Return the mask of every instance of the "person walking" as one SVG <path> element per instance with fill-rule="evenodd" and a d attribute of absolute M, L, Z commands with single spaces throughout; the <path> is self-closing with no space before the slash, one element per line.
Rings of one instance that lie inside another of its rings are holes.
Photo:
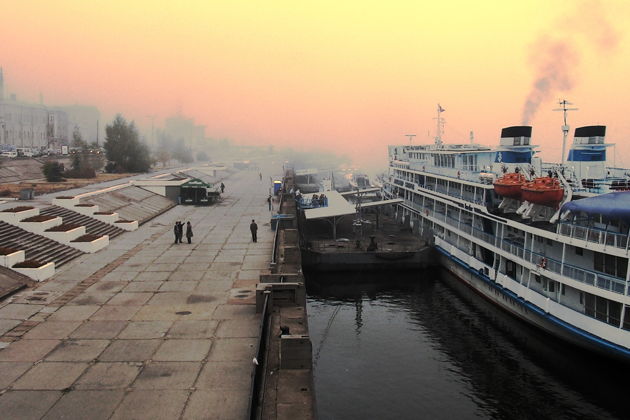
<path fill-rule="evenodd" d="M 220 185 L 221 193 L 224 193 L 225 187 L 225 186 L 223 182 L 222 181 Z"/>
<path fill-rule="evenodd" d="M 269 211 L 273 210 L 272 209 L 272 197 L 270 194 L 267 199 L 268 203 Z"/>
<path fill-rule="evenodd" d="M 261 182 L 262 180 L 262 173 L 259 173 L 259 178 Z"/>
<path fill-rule="evenodd" d="M 191 238 L 193 237 L 193 233 L 192 228 L 190 221 L 188 221 L 186 225 L 186 235 L 188 243 L 189 244 L 191 244 Z"/>
<path fill-rule="evenodd" d="M 257 241 L 257 231 L 258 227 L 253 218 L 252 221 L 250 225 L 250 229 L 252 237 L 252 240 L 255 244 Z"/>

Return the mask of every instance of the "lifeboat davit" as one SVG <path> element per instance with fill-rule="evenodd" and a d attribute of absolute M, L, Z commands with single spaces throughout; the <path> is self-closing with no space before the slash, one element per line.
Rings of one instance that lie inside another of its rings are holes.
<path fill-rule="evenodd" d="M 522 193 L 522 187 L 527 181 L 524 175 L 520 173 L 506 173 L 501 177 L 497 179 L 494 183 L 494 189 L 497 195 L 504 197 L 509 198 L 520 200 Z"/>
<path fill-rule="evenodd" d="M 550 207 L 556 207 L 562 201 L 564 194 L 564 190 L 560 182 L 557 178 L 547 177 L 539 177 L 530 182 L 525 183 L 522 187 L 522 199 L 529 202 Z"/>

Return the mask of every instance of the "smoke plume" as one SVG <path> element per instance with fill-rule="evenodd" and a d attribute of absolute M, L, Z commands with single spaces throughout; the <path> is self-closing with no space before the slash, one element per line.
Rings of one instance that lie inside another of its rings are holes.
<path fill-rule="evenodd" d="M 577 38 L 583 38 L 587 44 L 595 48 L 595 54 L 608 53 L 614 51 L 619 42 L 619 34 L 612 26 L 606 16 L 601 1 L 592 0 L 579 2 L 575 11 L 553 25 L 556 35 L 555 39 L 547 35 L 542 36 L 532 45 L 529 62 L 535 72 L 534 81 L 523 106 L 522 119 L 523 125 L 529 124 L 542 103 L 554 97 L 557 93 L 570 91 L 575 85 L 580 61 L 580 46 Z"/>
<path fill-rule="evenodd" d="M 525 102 L 522 118 L 523 125 L 527 125 L 538 109 L 541 103 L 547 101 L 558 91 L 569 91 L 574 85 L 574 78 L 573 71 L 579 62 L 579 56 L 573 47 L 570 42 L 554 40 L 540 39 L 534 49 L 530 59 L 537 72 L 537 76 Z"/>

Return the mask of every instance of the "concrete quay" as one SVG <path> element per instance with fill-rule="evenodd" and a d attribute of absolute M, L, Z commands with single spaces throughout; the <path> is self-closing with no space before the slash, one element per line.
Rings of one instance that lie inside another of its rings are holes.
<path fill-rule="evenodd" d="M 238 419 L 248 416 L 254 357 L 259 336 L 261 315 L 256 313 L 255 292 L 260 275 L 268 272 L 274 235 L 269 225 L 270 213 L 267 206 L 268 184 L 260 181 L 257 172 L 242 171 L 225 180 L 226 193 L 222 202 L 212 207 L 175 207 L 137 229 L 115 238 L 104 251 L 82 256 L 62 267 L 55 276 L 35 289 L 26 290 L 0 305 L 0 417 L 18 419 Z M 173 225 L 176 220 L 192 222 L 194 234 L 192 244 L 173 244 Z M 249 228 L 252 218 L 258 223 L 258 243 L 252 243 Z"/>

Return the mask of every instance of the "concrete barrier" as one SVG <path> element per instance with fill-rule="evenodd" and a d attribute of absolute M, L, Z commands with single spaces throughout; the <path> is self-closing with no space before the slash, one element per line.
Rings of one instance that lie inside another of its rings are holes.
<path fill-rule="evenodd" d="M 261 283 L 257 284 L 256 293 L 256 309 L 257 313 L 261 313 L 264 305 L 265 296 L 270 293 L 271 297 L 270 306 L 304 306 L 306 299 L 306 291 L 303 283 L 299 282 L 283 283 Z"/>
<path fill-rule="evenodd" d="M 309 335 L 281 335 L 280 340 L 280 369 L 310 369 L 312 366 L 312 347 Z"/>

